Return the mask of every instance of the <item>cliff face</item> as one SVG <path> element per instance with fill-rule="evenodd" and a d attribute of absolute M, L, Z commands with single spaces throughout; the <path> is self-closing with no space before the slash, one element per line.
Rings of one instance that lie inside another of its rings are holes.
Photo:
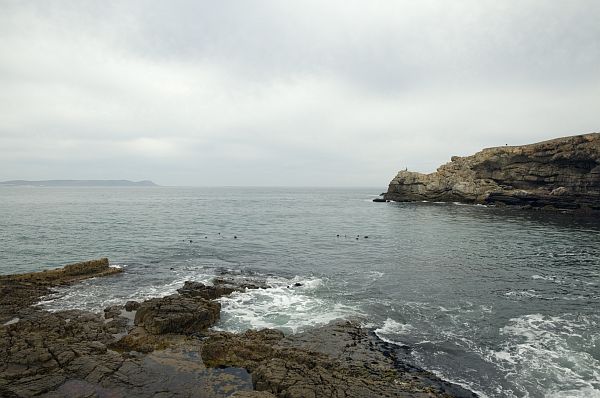
<path fill-rule="evenodd" d="M 463 157 L 453 157 L 450 162 L 438 168 L 436 172 L 430 174 L 402 171 L 392 180 L 383 199 L 398 201 L 444 201 L 489 204 L 502 204 L 588 211 L 600 211 L 600 133 L 588 134 L 561 138 L 523 146 L 506 146 L 485 149 L 471 156 Z"/>

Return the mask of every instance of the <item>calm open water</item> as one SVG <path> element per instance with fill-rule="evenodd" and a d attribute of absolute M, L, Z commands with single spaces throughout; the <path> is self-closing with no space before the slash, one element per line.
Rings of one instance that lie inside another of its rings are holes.
<path fill-rule="evenodd" d="M 217 274 L 266 277 L 273 287 L 225 298 L 220 329 L 239 331 L 247 328 L 276 327 L 290 333 L 338 318 L 360 317 L 386 341 L 409 345 L 416 364 L 489 397 L 600 397 L 600 219 L 578 218 L 561 214 L 435 203 L 371 203 L 381 189 L 188 188 L 0 188 L 0 273 L 34 271 L 105 256 L 125 270 L 120 276 L 90 280 L 61 291 L 42 305 L 50 309 L 79 308 L 99 311 L 107 305 L 172 293 L 186 280 L 208 281 Z M 299 281 L 303 286 L 287 288 Z"/>

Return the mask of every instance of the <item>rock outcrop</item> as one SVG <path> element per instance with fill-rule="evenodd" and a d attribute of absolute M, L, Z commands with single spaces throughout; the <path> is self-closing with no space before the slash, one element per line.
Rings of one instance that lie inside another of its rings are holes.
<path fill-rule="evenodd" d="M 175 294 L 166 297 L 150 299 L 142 303 L 137 310 L 135 317 L 135 325 L 142 326 L 150 333 L 158 335 L 170 333 L 183 334 L 187 335 L 204 331 L 209 327 L 215 324 L 219 320 L 221 305 L 217 302 L 208 300 L 198 297 L 190 298 Z"/>
<path fill-rule="evenodd" d="M 474 398 L 476 394 L 442 380 L 428 372 L 404 362 L 396 351 L 398 347 L 385 343 L 356 323 L 342 321 L 299 334 L 285 337 L 282 333 L 275 330 L 248 331 L 242 334 L 215 333 L 203 344 L 202 357 L 207 365 L 217 367 L 233 366 L 242 367 L 250 372 L 255 389 L 268 392 L 278 397 L 293 398 L 339 397 L 348 398 L 379 397 L 451 397 Z"/>
<path fill-rule="evenodd" d="M 400 171 L 390 184 L 383 200 L 406 201 L 434 201 L 508 205 L 537 208 L 560 209 L 575 211 L 600 211 L 600 132 L 556 139 L 528 145 L 487 148 L 471 156 L 463 157 L 453 156 L 450 162 L 438 168 L 435 173 L 425 174 L 407 171 Z"/>
<path fill-rule="evenodd" d="M 0 396 L 5 397 L 135 397 L 269 398 L 366 397 L 474 397 L 474 394 L 409 364 L 405 359 L 409 357 L 400 347 L 389 345 L 358 324 L 350 322 L 336 323 L 288 337 L 276 330 L 249 331 L 239 334 L 213 331 L 209 328 L 219 319 L 220 303 L 213 300 L 227 294 L 265 286 L 259 281 L 216 278 L 211 286 L 187 281 L 180 293 L 139 302 L 130 301 L 123 305 L 112 305 L 99 314 L 76 310 L 49 312 L 30 305 L 49 292 L 50 287 L 92 276 L 110 274 L 107 259 L 64 267 L 60 270 L 0 277 L 0 288 L 9 287 L 12 298 L 2 295 L 2 315 L 9 321 L 0 323 Z"/>
<path fill-rule="evenodd" d="M 110 275 L 120 273 L 122 269 L 109 266 L 109 262 L 107 258 L 101 259 L 88 261 L 67 265 L 62 268 L 30 273 L 7 275 L 0 275 L 0 323 L 4 322 L 13 317 L 17 316 L 21 310 L 27 310 L 29 306 L 39 301 L 40 297 L 52 293 L 51 287 L 66 285 L 85 279 Z"/>

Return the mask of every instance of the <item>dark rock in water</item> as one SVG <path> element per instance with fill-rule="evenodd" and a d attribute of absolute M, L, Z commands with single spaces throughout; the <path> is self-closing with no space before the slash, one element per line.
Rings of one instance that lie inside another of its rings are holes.
<path fill-rule="evenodd" d="M 297 282 L 292 286 L 296 287 L 300 287 L 303 286 L 302 283 L 298 282 Z"/>
<path fill-rule="evenodd" d="M 135 325 L 142 326 L 151 334 L 164 334 L 168 333 L 185 334 L 190 334 L 204 331 L 218 320 L 220 316 L 220 303 L 199 298 L 184 297 L 179 295 L 171 295 L 161 298 L 157 298 L 148 300 L 142 303 L 138 309 L 135 316 Z"/>
<path fill-rule="evenodd" d="M 104 309 L 104 315 L 105 319 L 110 319 L 118 317 L 121 314 L 122 306 L 117 305 L 113 305 Z"/>
<path fill-rule="evenodd" d="M 209 300 L 213 300 L 230 294 L 233 292 L 243 292 L 247 289 L 262 289 L 270 287 L 263 281 L 256 279 L 247 278 L 225 277 L 217 277 L 213 279 L 213 286 L 207 285 L 200 282 L 190 281 L 186 281 L 183 287 L 177 290 L 181 295 L 187 297 L 200 297 Z"/>
<path fill-rule="evenodd" d="M 600 211 L 600 133 L 588 134 L 561 138 L 523 146 L 506 146 L 485 149 L 471 156 L 463 157 L 452 156 L 451 162 L 441 166 L 435 173 L 427 174 L 405 171 L 400 171 L 390 184 L 384 199 L 398 201 L 436 201 L 490 204 L 501 204 L 539 208 L 589 212 Z"/>
<path fill-rule="evenodd" d="M 127 301 L 124 307 L 126 311 L 134 311 L 138 309 L 140 307 L 140 303 L 136 301 Z"/>
<path fill-rule="evenodd" d="M 212 279 L 215 286 L 223 286 L 234 287 L 236 290 L 243 291 L 246 289 L 265 289 L 270 287 L 265 281 L 260 279 L 254 278 L 238 278 L 223 276 Z"/>
<path fill-rule="evenodd" d="M 386 202 L 386 199 L 382 198 L 375 198 L 371 201 L 376 202 Z"/>
<path fill-rule="evenodd" d="M 222 284 L 218 284 L 213 286 L 204 285 L 203 283 L 190 281 L 185 281 L 184 286 L 177 290 L 182 296 L 189 297 L 199 297 L 203 298 L 207 300 L 212 300 L 228 295 L 237 290 L 235 286 L 231 285 Z"/>

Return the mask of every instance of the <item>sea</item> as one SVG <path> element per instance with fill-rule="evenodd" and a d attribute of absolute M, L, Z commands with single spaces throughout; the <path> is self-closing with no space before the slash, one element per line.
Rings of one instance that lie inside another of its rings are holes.
<path fill-rule="evenodd" d="M 97 311 L 111 305 L 174 293 L 187 280 L 209 283 L 216 275 L 266 280 L 270 287 L 222 297 L 222 318 L 215 328 L 230 331 L 273 327 L 292 334 L 339 319 L 357 319 L 387 342 L 408 347 L 413 363 L 485 397 L 600 397 L 600 219 L 543 211 L 531 211 L 450 203 L 372 203 L 384 188 L 324 188 L 66 187 L 1 187 L 0 192 L 0 274 L 48 269 L 85 260 L 106 257 L 125 272 L 116 276 L 87 280 L 44 298 L 39 305 L 52 311 L 74 308 Z"/>

